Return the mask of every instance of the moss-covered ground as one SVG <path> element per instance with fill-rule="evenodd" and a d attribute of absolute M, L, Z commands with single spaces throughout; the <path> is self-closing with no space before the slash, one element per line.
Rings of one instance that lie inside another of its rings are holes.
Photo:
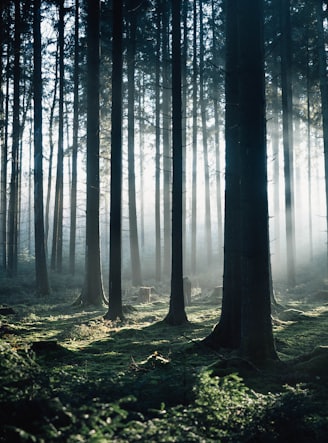
<path fill-rule="evenodd" d="M 169 326 L 162 321 L 168 311 L 168 294 L 155 294 L 150 304 L 138 304 L 133 290 L 125 295 L 126 317 L 124 322 L 108 322 L 103 319 L 106 309 L 79 309 L 73 306 L 80 284 L 69 277 L 56 278 L 52 283 L 53 293 L 46 300 L 33 297 L 33 284 L 27 276 L 14 281 L 2 278 L 0 284 L 0 306 L 7 307 L 0 316 L 0 441 L 9 442 L 219 442 L 326 442 L 328 438 L 328 303 L 325 281 L 319 282 L 315 288 L 304 285 L 288 292 L 282 289 L 277 296 L 280 306 L 274 310 L 273 321 L 277 350 L 281 361 L 266 368 L 258 368 L 225 351 L 215 352 L 206 349 L 200 342 L 218 321 L 220 302 L 212 297 L 210 291 L 203 291 L 194 296 L 192 306 L 186 308 L 189 321 L 187 325 L 176 327 Z"/>

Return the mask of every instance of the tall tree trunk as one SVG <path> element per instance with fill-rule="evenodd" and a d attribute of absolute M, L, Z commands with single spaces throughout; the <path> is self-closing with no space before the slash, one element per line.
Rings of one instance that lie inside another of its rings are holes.
<path fill-rule="evenodd" d="M 76 238 L 76 222 L 77 200 L 77 165 L 79 121 L 79 0 L 75 0 L 75 23 L 74 46 L 74 79 L 73 77 L 74 84 L 73 125 L 73 136 L 72 159 L 72 172 L 71 195 L 70 231 L 69 261 L 69 266 L 71 274 L 75 274 L 75 260 Z"/>
<path fill-rule="evenodd" d="M 219 109 L 219 82 L 220 82 L 218 73 L 219 69 L 218 45 L 216 33 L 215 6 L 214 0 L 211 1 L 212 16 L 212 22 L 213 44 L 212 50 L 214 67 L 213 80 L 213 96 L 214 118 L 215 129 L 214 130 L 214 137 L 216 160 L 216 178 L 217 210 L 217 216 L 218 250 L 220 260 L 223 253 L 223 235 L 222 214 L 221 191 L 221 165 L 220 156 L 221 152 L 220 141 L 220 132 Z"/>
<path fill-rule="evenodd" d="M 310 72 L 310 60 L 311 62 L 309 43 L 309 38 L 307 38 L 307 52 L 306 50 L 307 58 L 306 80 L 307 86 L 306 85 L 307 97 L 307 109 L 306 113 L 307 127 L 307 172 L 308 194 L 308 220 L 309 242 L 309 255 L 311 263 L 313 260 L 313 241 L 312 206 L 312 163 L 311 152 L 312 148 L 311 143 L 311 127 L 312 123 L 311 114 L 311 95 Z"/>
<path fill-rule="evenodd" d="M 144 219 L 145 211 L 144 212 L 145 206 L 144 192 L 145 188 L 144 173 L 144 150 L 145 128 L 145 88 L 144 75 L 142 72 L 139 76 L 139 95 L 138 108 L 139 130 L 139 158 L 140 180 L 140 241 L 141 251 L 143 251 L 145 246 L 145 217 Z"/>
<path fill-rule="evenodd" d="M 170 270 L 171 248 L 171 173 L 172 166 L 171 162 L 170 135 L 170 87 L 169 60 L 170 56 L 169 51 L 169 22 L 170 2 L 163 2 L 162 29 L 162 39 L 163 57 L 162 55 L 163 65 L 162 69 L 163 75 L 163 103 L 162 107 L 163 121 L 163 205 L 164 221 L 163 225 L 164 231 L 164 242 L 163 273 L 168 277 Z"/>
<path fill-rule="evenodd" d="M 111 138 L 111 186 L 110 193 L 111 197 L 110 204 L 110 259 L 109 282 L 109 309 L 105 316 L 106 319 L 113 320 L 119 318 L 123 319 L 122 294 L 122 276 L 121 269 L 122 257 L 121 253 L 122 241 L 122 93 L 123 71 L 123 50 L 122 45 L 123 23 L 123 13 L 121 0 L 113 0 L 113 14 L 112 65 L 112 102 L 111 125 L 112 129 Z"/>
<path fill-rule="evenodd" d="M 56 183 L 55 192 L 55 202 L 54 215 L 53 234 L 51 264 L 51 268 L 61 273 L 62 269 L 63 227 L 63 155 L 64 119 L 64 17 L 65 13 L 64 8 L 64 0 L 59 0 L 59 7 L 58 37 L 59 47 L 59 99 L 58 122 L 58 140 L 57 163 Z"/>
<path fill-rule="evenodd" d="M 18 196 L 19 174 L 19 152 L 20 130 L 20 81 L 21 71 L 20 62 L 21 40 L 21 25 L 20 4 L 19 0 L 15 0 L 15 24 L 14 47 L 14 63 L 13 108 L 13 130 L 11 171 L 10 192 L 8 215 L 8 266 L 7 270 L 9 276 L 15 276 L 17 272 L 18 253 L 17 249 L 18 233 Z"/>
<path fill-rule="evenodd" d="M 41 0 L 34 0 L 34 19 L 33 23 L 34 51 L 34 67 L 33 80 L 34 102 L 34 217 L 35 239 L 35 261 L 36 283 L 36 294 L 39 296 L 47 296 L 50 292 L 47 267 L 45 247 L 44 224 L 43 187 L 43 168 L 42 164 L 43 160 L 42 131 L 42 92 L 41 59 L 41 33 L 40 29 L 41 21 L 41 15 L 40 11 L 41 5 Z"/>
<path fill-rule="evenodd" d="M 198 105 L 198 89 L 197 84 L 198 76 L 197 53 L 197 0 L 194 0 L 193 5 L 193 63 L 192 86 L 192 179 L 191 224 L 191 271 L 193 275 L 196 273 L 197 265 L 197 151 L 198 147 L 197 143 L 198 137 L 198 111 L 197 113 Z"/>
<path fill-rule="evenodd" d="M 128 82 L 128 171 L 129 219 L 130 254 L 131 258 L 132 282 L 133 286 L 141 286 L 142 284 L 141 268 L 139 244 L 137 220 L 136 201 L 135 170 L 135 119 L 134 115 L 135 97 L 135 65 L 136 43 L 136 35 L 137 19 L 135 10 L 133 8 L 129 13 L 129 35 L 127 53 L 127 60 L 128 66 L 127 70 Z"/>
<path fill-rule="evenodd" d="M 290 286 L 294 286 L 296 282 L 295 269 L 295 234 L 294 211 L 294 196 L 293 192 L 294 188 L 293 179 L 293 144 L 292 105 L 292 89 L 291 66 L 292 59 L 291 54 L 291 38 L 290 15 L 290 0 L 281 0 L 281 9 L 280 13 L 281 27 L 281 75 L 283 122 L 284 169 L 285 187 L 285 206 L 286 228 L 287 277 Z"/>
<path fill-rule="evenodd" d="M 6 245 L 7 229 L 6 225 L 7 217 L 7 163 L 8 159 L 7 146 L 8 122 L 8 114 L 7 110 L 9 101 L 9 59 L 8 61 L 9 53 L 9 48 L 7 43 L 7 56 L 6 61 L 7 65 L 5 71 L 3 61 L 4 51 L 5 29 L 5 25 L 4 21 L 5 17 L 5 8 L 3 3 L 1 3 L 0 8 L 0 133 L 1 155 L 1 173 L 0 196 L 0 246 L 1 252 L 0 269 L 6 270 L 7 264 L 7 256 Z M 4 86 L 5 88 L 6 100 L 5 98 L 3 90 Z"/>
<path fill-rule="evenodd" d="M 156 18 L 156 55 L 155 78 L 155 147 L 155 204 L 155 238 L 156 274 L 156 281 L 161 281 L 162 268 L 161 251 L 161 205 L 160 201 L 161 193 L 160 189 L 161 167 L 161 137 L 160 126 L 161 122 L 160 117 L 160 67 L 161 45 L 162 6 L 161 0 L 157 1 Z"/>
<path fill-rule="evenodd" d="M 224 223 L 224 262 L 222 310 L 220 320 L 211 333 L 205 338 L 204 343 L 215 349 L 222 347 L 231 348 L 238 348 L 240 344 L 241 316 L 241 279 L 240 256 L 241 247 L 240 228 L 241 211 L 240 204 L 240 154 L 239 131 L 240 120 L 239 113 L 239 86 L 238 82 L 239 76 L 238 53 L 238 27 L 237 22 L 238 0 L 229 0 L 226 5 L 226 43 L 225 98 L 226 102 L 225 113 L 225 161 L 226 165 L 225 176 L 225 200 Z"/>
<path fill-rule="evenodd" d="M 323 136 L 324 154 L 325 176 L 326 211 L 327 236 L 328 234 L 328 103 L 327 99 L 328 95 L 328 79 L 327 74 L 326 47 L 326 43 L 324 33 L 324 25 L 323 2 L 320 0 L 316 0 L 315 4 L 316 6 L 317 23 L 318 45 L 318 57 L 319 65 L 320 85 L 322 116 Z M 327 262 L 326 266 L 328 275 L 328 248 L 327 251 Z"/>
<path fill-rule="evenodd" d="M 241 156 L 241 247 L 242 300 L 241 323 L 241 354 L 252 362 L 261 363 L 268 360 L 277 358 L 274 345 L 271 318 L 271 300 L 270 283 L 268 211 L 267 180 L 266 124 L 265 105 L 264 46 L 263 26 L 264 26 L 263 0 L 252 0 L 252 9 L 244 0 L 239 0 L 239 8 L 238 19 L 240 56 L 239 60 L 240 70 L 239 80 L 240 86 L 240 134 Z"/>
<path fill-rule="evenodd" d="M 99 76 L 100 60 L 99 46 L 100 32 L 100 1 L 88 0 L 87 5 L 87 191 L 86 214 L 86 248 L 85 275 L 84 286 L 81 295 L 81 299 L 82 305 L 87 305 L 102 306 L 104 299 L 104 293 L 102 280 L 100 246 L 99 219 L 100 184 L 99 173 L 99 96 L 100 80 Z"/>
<path fill-rule="evenodd" d="M 211 220 L 210 184 L 208 152 L 207 127 L 207 121 L 204 86 L 204 78 L 203 74 L 204 70 L 204 41 L 203 18 L 203 1 L 199 0 L 199 12 L 200 30 L 199 34 L 200 44 L 199 80 L 200 86 L 200 106 L 201 110 L 202 132 L 203 151 L 204 159 L 205 196 L 205 231 L 206 245 L 207 263 L 209 266 L 212 262 L 212 243 Z"/>
<path fill-rule="evenodd" d="M 50 110 L 49 125 L 49 160 L 48 169 L 47 192 L 46 198 L 45 221 L 45 237 L 46 251 L 48 248 L 49 226 L 49 218 L 50 206 L 52 183 L 52 176 L 53 156 L 54 150 L 53 131 L 55 112 L 56 103 L 57 99 L 58 75 L 59 49 L 58 41 L 57 43 L 56 55 L 55 66 L 55 78 L 54 85 L 53 98 Z"/>
<path fill-rule="evenodd" d="M 181 29 L 180 20 L 181 0 L 172 0 L 172 122 L 173 132 L 172 136 L 173 142 L 173 175 L 172 198 L 172 255 L 170 304 L 169 311 L 165 319 L 166 322 L 173 325 L 179 325 L 187 322 L 187 318 L 184 306 L 183 279 L 183 256 L 182 233 L 182 186 L 183 164 L 182 141 L 182 106 L 181 83 L 181 55 L 180 51 L 181 39 Z"/>
<path fill-rule="evenodd" d="M 182 187 L 183 185 L 183 207 L 182 211 L 183 223 L 183 232 L 182 236 L 183 248 L 183 257 L 186 257 L 187 246 L 186 237 L 186 227 L 187 223 L 186 212 L 186 171 L 187 167 L 186 160 L 187 134 L 187 91 L 187 70 L 188 48 L 189 43 L 188 38 L 188 6 L 189 0 L 183 0 L 182 5 L 182 17 L 183 35 L 182 58 L 181 68 L 182 82 L 182 134 L 183 176 L 182 178 L 183 182 Z"/>

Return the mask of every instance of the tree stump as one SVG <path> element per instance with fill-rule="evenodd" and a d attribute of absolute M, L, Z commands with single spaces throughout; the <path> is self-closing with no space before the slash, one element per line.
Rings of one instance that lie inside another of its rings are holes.
<path fill-rule="evenodd" d="M 139 290 L 138 299 L 138 303 L 150 303 L 151 293 L 152 287 L 140 287 Z"/>
<path fill-rule="evenodd" d="M 183 284 L 184 298 L 185 306 L 190 306 L 191 304 L 191 289 L 192 287 L 190 279 L 188 277 L 184 277 L 183 280 Z"/>

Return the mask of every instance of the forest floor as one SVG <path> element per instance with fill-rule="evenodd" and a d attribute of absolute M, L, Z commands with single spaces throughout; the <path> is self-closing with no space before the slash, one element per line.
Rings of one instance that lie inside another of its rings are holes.
<path fill-rule="evenodd" d="M 168 311 L 168 294 L 153 295 L 150 303 L 138 304 L 136 291 L 130 290 L 123 301 L 129 308 L 124 322 L 110 322 L 103 319 L 106 309 L 78 309 L 72 305 L 78 294 L 78 284 L 68 276 L 56 277 L 52 282 L 53 294 L 45 299 L 36 299 L 32 294 L 33 281 L 26 275 L 14 281 L 1 277 L 0 286 L 0 432 L 0 442 L 129 442 L 308 442 L 328 442 L 328 285 L 323 279 L 304 283 L 289 291 L 281 284 L 276 294 L 280 307 L 273 312 L 274 332 L 277 350 L 281 361 L 266 368 L 257 368 L 227 352 L 213 352 L 202 346 L 201 341 L 218 321 L 220 301 L 213 296 L 212 290 L 194 291 L 191 306 L 186 308 L 189 324 L 171 327 L 162 321 Z"/>

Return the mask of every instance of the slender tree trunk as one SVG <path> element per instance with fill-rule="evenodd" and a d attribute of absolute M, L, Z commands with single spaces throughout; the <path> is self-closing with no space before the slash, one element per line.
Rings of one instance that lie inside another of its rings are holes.
<path fill-rule="evenodd" d="M 140 241 L 141 251 L 144 252 L 145 242 L 145 219 L 144 217 L 145 213 L 144 209 L 145 205 L 144 192 L 145 188 L 144 183 L 144 149 L 145 127 L 145 122 L 144 124 L 145 115 L 144 111 L 145 107 L 145 92 L 144 75 L 142 72 L 139 76 L 139 97 L 138 108 L 139 130 L 139 157 L 140 179 Z"/>
<path fill-rule="evenodd" d="M 135 119 L 134 115 L 135 97 L 135 65 L 136 43 L 136 33 L 137 21 L 136 12 L 133 10 L 129 12 L 129 37 L 127 53 L 127 58 L 128 66 L 127 70 L 128 82 L 128 184 L 129 206 L 129 226 L 131 266 L 132 274 L 132 284 L 135 286 L 141 286 L 142 284 L 141 268 L 137 222 L 136 199 L 135 172 Z"/>
<path fill-rule="evenodd" d="M 59 272 L 62 271 L 63 225 L 63 155 L 64 119 L 64 17 L 65 13 L 64 8 L 64 0 L 59 0 L 59 7 L 58 37 L 59 45 L 59 95 L 58 126 L 58 140 L 57 163 L 56 185 L 55 194 L 55 204 L 54 215 L 53 236 L 51 262 L 51 268 Z"/>
<path fill-rule="evenodd" d="M 69 261 L 70 272 L 74 275 L 75 271 L 75 261 L 76 239 L 76 223 L 77 201 L 77 165 L 79 122 L 79 0 L 75 0 L 75 24 L 74 47 L 74 83 L 73 126 L 73 137 L 72 160 L 72 172 L 71 195 L 70 231 Z"/>
<path fill-rule="evenodd" d="M 1 2 L 0 9 L 0 133 L 1 155 L 1 171 L 0 200 L 0 244 L 1 254 L 0 269 L 6 271 L 7 263 L 6 241 L 7 231 L 6 223 L 7 221 L 7 163 L 8 159 L 7 148 L 8 118 L 8 111 L 7 111 L 9 100 L 8 93 L 9 95 L 9 76 L 8 72 L 9 66 L 9 48 L 7 44 L 7 64 L 5 72 L 3 60 L 4 53 L 5 25 L 4 27 L 5 7 Z M 3 88 L 5 86 L 6 99 L 5 100 Z"/>
<path fill-rule="evenodd" d="M 104 299 L 104 293 L 102 280 L 100 246 L 99 219 L 100 184 L 99 175 L 99 77 L 100 57 L 99 50 L 100 28 L 100 1 L 88 0 L 87 5 L 87 181 L 86 224 L 86 246 L 85 275 L 84 286 L 81 295 L 81 299 L 82 305 L 102 306 Z"/>
<path fill-rule="evenodd" d="M 192 89 L 192 163 L 192 190 L 191 213 L 191 271 L 193 275 L 196 273 L 197 265 L 197 151 L 198 147 L 197 143 L 198 135 L 198 111 L 197 113 L 198 105 L 198 89 L 197 84 L 198 76 L 197 53 L 197 0 L 194 0 L 193 5 L 193 66 Z"/>
<path fill-rule="evenodd" d="M 309 253 L 310 261 L 313 262 L 313 235 L 312 212 L 312 163 L 311 152 L 312 148 L 311 143 L 311 127 L 312 123 L 311 114 L 311 95 L 310 72 L 310 54 L 309 41 L 307 38 L 307 72 L 306 76 L 307 88 L 307 148 L 307 171 L 308 193 L 308 220 L 309 242 Z"/>
<path fill-rule="evenodd" d="M 162 14 L 162 5 L 161 0 L 159 0 L 157 4 L 156 17 L 156 47 L 155 86 L 155 144 L 156 148 L 155 157 L 155 245 L 156 267 L 156 281 L 161 281 L 162 268 L 161 251 L 161 205 L 160 201 L 161 195 L 160 187 L 161 169 L 161 137 L 160 126 L 161 122 L 160 115 L 160 68 L 161 46 L 161 36 Z"/>
<path fill-rule="evenodd" d="M 181 55 L 180 51 L 181 39 L 180 10 L 181 12 L 181 0 L 172 0 L 172 120 L 173 132 L 172 136 L 173 140 L 173 175 L 172 198 L 172 253 L 171 280 L 170 308 L 165 320 L 168 324 L 179 325 L 188 321 L 185 311 L 184 304 L 183 279 L 183 256 L 182 233 L 182 188 L 183 164 L 182 141 L 182 107 L 181 84 Z"/>
<path fill-rule="evenodd" d="M 211 6 L 212 10 L 212 22 L 213 44 L 213 48 L 212 48 L 214 68 L 213 81 L 213 100 L 215 129 L 214 136 L 216 159 L 216 182 L 217 204 L 218 249 L 219 257 L 221 257 L 223 252 L 223 236 L 222 213 L 221 190 L 221 165 L 220 156 L 221 152 L 220 141 L 220 132 L 219 109 L 219 82 L 218 69 L 219 61 L 218 54 L 215 17 L 215 2 L 212 0 Z"/>
<path fill-rule="evenodd" d="M 211 213 L 210 190 L 209 162 L 208 157 L 207 123 L 204 87 L 204 78 L 203 74 L 204 70 L 204 41 L 203 18 L 203 1 L 199 0 L 199 10 L 200 30 L 199 34 L 200 44 L 200 62 L 199 66 L 200 100 L 201 116 L 202 126 L 202 140 L 203 144 L 204 166 L 205 188 L 205 233 L 206 243 L 207 263 L 209 266 L 212 262 L 212 244 L 211 221 Z"/>
<path fill-rule="evenodd" d="M 41 64 L 41 33 L 40 29 L 41 21 L 41 15 L 40 11 L 41 5 L 41 0 L 34 0 L 34 20 L 33 24 L 34 50 L 34 67 L 33 80 L 34 102 L 34 217 L 35 239 L 35 261 L 36 283 L 36 294 L 39 296 L 47 296 L 50 292 L 46 259 L 44 228 L 43 184 L 43 168 L 42 164 L 43 160 L 42 131 L 42 87 Z"/>
<path fill-rule="evenodd" d="M 8 275 L 12 277 L 16 275 L 17 271 L 18 253 L 17 249 L 18 231 L 18 198 L 19 164 L 19 151 L 20 129 L 20 92 L 19 88 L 20 84 L 21 69 L 20 64 L 21 36 L 21 25 L 20 4 L 19 0 L 15 0 L 15 25 L 14 48 L 14 63 L 13 108 L 13 130 L 12 153 L 11 171 L 10 192 L 8 215 Z"/>
<path fill-rule="evenodd" d="M 54 85 L 53 98 L 50 110 L 49 127 L 49 149 L 50 147 L 49 156 L 48 174 L 47 187 L 46 204 L 45 215 L 45 237 L 46 251 L 48 248 L 49 226 L 49 218 L 50 206 L 52 183 L 52 176 L 53 156 L 54 150 L 53 131 L 55 111 L 56 104 L 57 98 L 58 76 L 59 47 L 57 42 L 56 58 L 55 63 L 55 80 Z"/>
<path fill-rule="evenodd" d="M 110 320 L 114 320 L 118 318 L 123 319 L 122 294 L 122 280 L 121 269 L 122 257 L 121 253 L 122 241 L 122 92 L 123 70 L 122 44 L 123 24 L 123 13 L 121 0 L 113 0 L 113 25 L 112 58 L 113 62 L 112 69 L 112 107 L 111 122 L 112 126 L 111 141 L 111 188 L 110 192 L 111 196 L 110 205 L 110 259 L 109 282 L 109 308 L 105 318 Z"/>
<path fill-rule="evenodd" d="M 182 76 L 182 133 L 183 177 L 183 194 L 182 192 L 183 200 L 183 207 L 182 211 L 183 223 L 183 236 L 182 240 L 183 244 L 183 257 L 186 257 L 187 246 L 186 237 L 187 218 L 186 217 L 186 171 L 187 167 L 186 162 L 187 131 L 187 91 L 187 70 L 188 48 L 188 4 L 189 0 L 183 0 L 182 5 L 182 15 L 183 35 L 182 58 L 181 74 Z"/>
<path fill-rule="evenodd" d="M 285 189 L 285 213 L 286 219 L 287 275 L 289 285 L 294 286 L 296 282 L 295 269 L 295 234 L 294 211 L 294 203 L 293 164 L 293 144 L 292 105 L 292 90 L 291 67 L 292 60 L 291 53 L 291 37 L 290 14 L 290 0 L 281 0 L 281 9 L 280 13 L 281 23 L 281 75 L 283 122 L 284 167 Z"/>
<path fill-rule="evenodd" d="M 163 269 L 164 276 L 169 276 L 170 269 L 171 249 L 171 244 L 170 240 L 171 236 L 171 170 L 172 168 L 170 142 L 170 90 L 169 59 L 169 20 L 168 20 L 170 9 L 170 2 L 164 2 L 163 6 L 162 35 L 162 39 L 163 55 L 162 59 L 163 63 L 163 119 L 163 194 L 164 230 L 164 246 Z"/>

